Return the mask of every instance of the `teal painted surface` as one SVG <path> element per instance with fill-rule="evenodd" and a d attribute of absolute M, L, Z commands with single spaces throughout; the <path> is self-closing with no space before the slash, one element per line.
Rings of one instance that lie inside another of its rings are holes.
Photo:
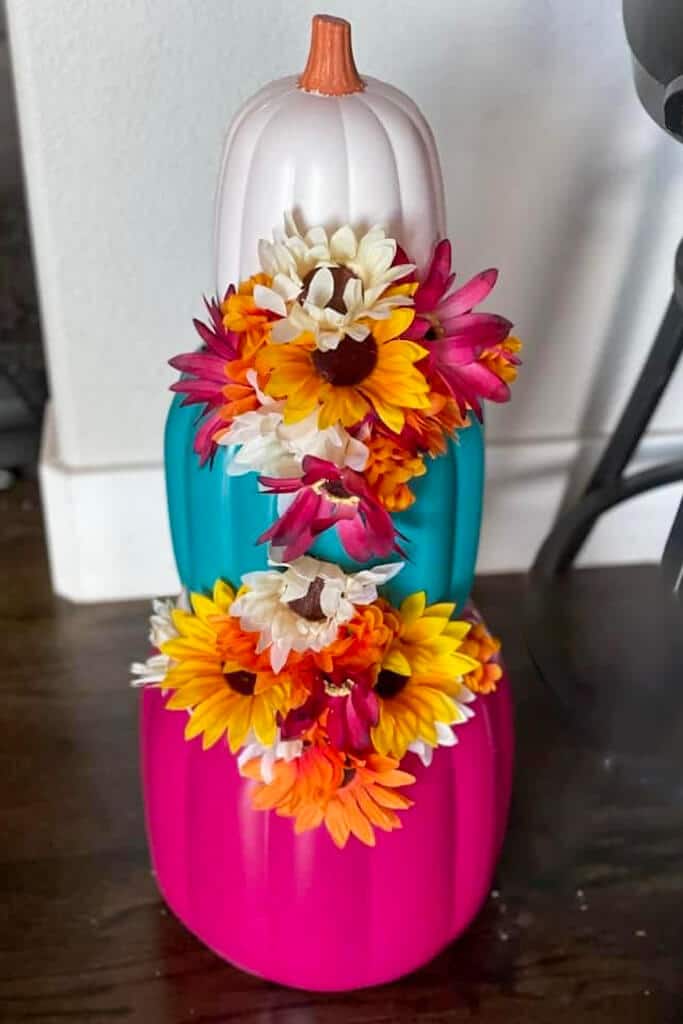
<path fill-rule="evenodd" d="M 267 568 L 267 546 L 254 543 L 277 516 L 276 498 L 258 492 L 256 473 L 231 478 L 225 470 L 234 449 L 220 448 L 212 466 L 201 467 L 192 448 L 197 411 L 180 407 L 181 396 L 174 398 L 166 425 L 165 454 L 168 505 L 173 544 L 179 575 L 184 585 L 194 591 L 209 591 L 218 576 L 235 584 L 245 572 Z M 470 592 L 473 582 L 482 510 L 484 462 L 484 443 L 482 427 L 476 421 L 449 445 L 448 454 L 428 462 L 428 473 L 413 483 L 417 500 L 410 509 L 393 517 L 405 539 L 403 546 L 408 558 L 403 570 L 386 588 L 386 595 L 395 603 L 416 590 L 426 590 L 430 601 L 454 600 L 461 608 Z M 334 531 L 327 531 L 310 552 L 353 571 L 363 567 L 346 557 Z"/>

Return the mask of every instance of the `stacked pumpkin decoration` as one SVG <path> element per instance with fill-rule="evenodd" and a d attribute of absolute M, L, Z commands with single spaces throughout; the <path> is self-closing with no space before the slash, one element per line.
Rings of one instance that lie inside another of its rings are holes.
<path fill-rule="evenodd" d="M 151 623 L 152 656 L 132 668 L 142 693 L 142 760 L 149 840 L 158 883 L 171 909 L 208 947 L 245 970 L 289 985 L 325 991 L 384 983 L 424 963 L 466 927 L 486 897 L 504 833 L 513 767 L 509 687 L 493 639 L 469 601 L 480 526 L 483 476 L 482 400 L 506 401 L 520 350 L 505 318 L 476 310 L 495 285 L 496 271 L 486 270 L 461 287 L 453 280 L 438 155 L 429 129 L 413 102 L 391 86 L 357 75 L 346 21 L 318 15 L 305 73 L 270 84 L 243 107 L 228 132 L 217 204 L 216 247 L 218 297 L 207 303 L 207 321 L 194 321 L 203 347 L 170 361 L 181 372 L 166 431 L 167 490 L 174 549 L 184 592 L 177 601 L 156 601 Z"/>

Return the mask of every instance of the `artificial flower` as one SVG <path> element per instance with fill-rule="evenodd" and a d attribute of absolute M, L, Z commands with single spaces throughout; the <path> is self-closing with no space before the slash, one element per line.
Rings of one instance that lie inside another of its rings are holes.
<path fill-rule="evenodd" d="M 385 509 L 391 513 L 406 510 L 416 499 L 408 484 L 413 479 L 424 475 L 427 470 L 422 456 L 409 448 L 403 446 L 400 442 L 400 438 L 387 432 L 375 431 L 368 437 L 367 446 L 369 456 L 364 475 L 370 487 Z"/>
<path fill-rule="evenodd" d="M 241 357 L 250 358 L 270 336 L 271 326 L 276 317 L 272 312 L 258 302 L 265 297 L 272 282 L 267 274 L 257 274 L 240 283 L 239 288 L 229 290 L 221 306 L 221 310 L 224 327 L 239 334 L 241 339 Z"/>
<path fill-rule="evenodd" d="M 173 611 L 177 608 L 188 607 L 185 591 L 176 599 L 155 599 L 152 604 L 153 610 L 151 617 L 148 636 L 153 652 L 145 662 L 135 662 L 130 665 L 130 672 L 135 677 L 130 684 L 135 687 L 161 683 L 166 675 L 170 666 L 170 659 L 160 651 L 162 644 L 178 635 L 173 620 Z"/>
<path fill-rule="evenodd" d="M 358 471 L 363 471 L 368 457 L 368 449 L 362 441 L 352 436 L 339 423 L 320 431 L 315 411 L 299 422 L 290 424 L 284 422 L 284 402 L 274 400 L 260 390 L 255 369 L 250 369 L 246 375 L 259 402 L 257 407 L 236 415 L 229 426 L 215 434 L 214 439 L 219 445 L 235 445 L 239 447 L 228 465 L 229 475 L 241 475 L 253 471 L 279 477 L 290 477 L 300 474 L 304 456 L 313 455 L 339 466 L 348 466 Z"/>
<path fill-rule="evenodd" d="M 464 411 L 470 407 L 481 419 L 481 398 L 503 403 L 510 397 L 507 381 L 496 373 L 494 362 L 481 361 L 484 350 L 494 350 L 509 334 L 512 324 L 506 319 L 494 314 L 474 312 L 475 307 L 487 298 L 496 283 L 498 272 L 494 269 L 485 270 L 451 293 L 455 275 L 451 271 L 451 243 L 443 239 L 437 246 L 427 274 L 414 295 L 415 318 L 405 335 L 429 346 L 429 376 L 439 381 Z"/>
<path fill-rule="evenodd" d="M 413 801 L 401 792 L 399 788 L 413 784 L 415 776 L 398 769 L 398 761 L 372 754 L 365 759 L 344 756 L 327 747 L 313 744 L 296 761 L 276 761 L 273 781 L 268 784 L 262 782 L 259 761 L 255 759 L 243 765 L 242 773 L 257 782 L 252 798 L 253 806 L 259 810 L 274 810 L 280 816 L 294 818 L 295 833 L 299 834 L 324 824 L 336 846 L 343 848 L 352 834 L 367 846 L 375 846 L 374 827 L 387 832 L 402 826 L 397 811 L 409 808 Z"/>
<path fill-rule="evenodd" d="M 329 462 L 307 455 L 302 462 L 302 476 L 292 478 L 260 477 L 259 481 L 269 494 L 295 495 L 294 499 L 276 522 L 257 539 L 259 543 L 270 541 L 274 549 L 281 551 L 281 559 L 286 562 L 293 561 L 310 548 L 316 537 L 336 525 L 340 541 L 349 556 L 359 562 L 401 551 L 397 543 L 397 533 L 390 516 L 370 490 L 362 475 L 349 468 L 340 468 Z"/>
<path fill-rule="evenodd" d="M 433 458 L 446 453 L 448 437 L 455 437 L 457 431 L 469 427 L 469 419 L 463 415 L 457 403 L 451 396 L 432 390 L 429 394 L 429 407 L 425 409 L 407 411 L 404 426 L 400 436 L 400 442 L 405 448 L 426 454 Z"/>
<path fill-rule="evenodd" d="M 256 650 L 257 636 L 242 631 L 237 620 L 229 615 L 235 592 L 227 584 L 217 581 L 211 598 L 196 594 L 191 595 L 192 612 L 176 610 L 171 615 L 178 636 L 162 643 L 161 652 L 172 660 L 170 668 L 161 685 L 173 693 L 166 706 L 170 709 L 186 709 L 191 711 L 184 734 L 188 740 L 201 734 L 204 750 L 226 735 L 232 752 L 242 746 L 250 732 L 265 746 L 275 742 L 277 716 L 304 700 L 307 694 L 305 666 L 297 665 L 294 671 L 273 672 L 268 657 Z"/>
<path fill-rule="evenodd" d="M 421 739 L 416 740 L 409 744 L 408 751 L 416 754 L 419 758 L 425 767 L 429 767 L 432 763 L 434 751 L 437 746 L 451 747 L 457 744 L 458 740 L 455 731 L 452 727 L 441 722 L 435 722 L 436 738 L 436 745 L 428 743 Z"/>
<path fill-rule="evenodd" d="M 289 712 L 283 719 L 281 726 L 281 734 L 284 739 L 297 739 L 310 731 L 317 723 L 323 727 L 335 750 L 364 755 L 370 747 L 370 732 L 378 718 L 378 702 L 373 687 L 376 672 L 373 665 L 363 670 L 348 671 L 342 666 L 335 666 L 330 673 L 317 675 L 310 693 L 305 703 Z"/>
<path fill-rule="evenodd" d="M 224 325 L 219 302 L 215 298 L 210 301 L 204 299 L 211 323 L 206 324 L 196 318 L 193 323 L 205 346 L 203 350 L 179 355 L 169 360 L 170 365 L 185 375 L 171 386 L 171 391 L 185 395 L 182 406 L 197 404 L 203 406 L 198 419 L 201 424 L 195 436 L 194 448 L 203 464 L 215 455 L 216 445 L 213 436 L 222 424 L 221 408 L 225 402 L 223 390 L 229 379 L 228 366 L 239 354 L 239 336 Z M 224 300 L 225 303 L 233 292 L 229 289 Z"/>
<path fill-rule="evenodd" d="M 491 371 L 508 385 L 512 383 L 517 379 L 520 362 L 519 353 L 523 347 L 523 343 L 516 337 L 508 336 L 499 344 L 484 350 L 480 357 L 480 362 L 488 367 Z"/>
<path fill-rule="evenodd" d="M 371 332 L 363 342 L 346 337 L 331 351 L 320 351 L 310 335 L 304 335 L 295 343 L 265 346 L 257 355 L 256 367 L 267 382 L 264 389 L 271 397 L 285 400 L 284 416 L 287 423 L 304 419 L 317 409 L 319 413 L 319 426 L 323 429 L 339 422 L 346 427 L 356 426 L 373 411 L 391 431 L 401 433 L 407 409 L 429 408 L 429 386 L 424 375 L 416 366 L 428 353 L 425 347 L 401 337 L 413 320 L 412 309 L 395 309 L 386 320 L 374 322 Z"/>
<path fill-rule="evenodd" d="M 371 735 L 377 752 L 402 758 L 412 741 L 421 740 L 433 746 L 438 745 L 437 722 L 449 725 L 466 721 L 473 714 L 467 706 L 475 697 L 462 682 L 462 676 L 478 667 L 478 661 L 460 651 L 461 644 L 470 629 L 470 622 L 450 620 L 455 605 L 444 603 L 427 607 L 425 593 L 417 593 L 406 598 L 400 606 L 398 633 L 382 662 L 375 688 L 379 701 L 379 720 Z"/>
<path fill-rule="evenodd" d="M 359 239 L 349 225 L 342 226 L 329 237 L 323 228 L 317 227 L 302 235 L 292 216 L 285 217 L 286 230 L 276 232 L 273 243 L 263 239 L 259 244 L 259 256 L 263 269 L 272 279 L 273 285 L 268 293 L 261 293 L 261 299 L 271 311 L 283 318 L 273 326 L 271 337 L 275 343 L 290 342 L 303 333 L 311 333 L 318 349 L 325 351 L 335 349 L 345 337 L 362 342 L 369 333 L 368 319 L 385 319 L 396 306 L 411 304 L 410 288 L 391 289 L 390 285 L 415 269 L 412 265 L 394 265 L 398 245 L 379 227 L 374 227 Z"/>
<path fill-rule="evenodd" d="M 477 694 L 488 694 L 496 691 L 497 685 L 504 673 L 498 659 L 501 646 L 500 640 L 491 635 L 482 621 L 475 620 L 461 645 L 460 650 L 463 654 L 467 654 L 478 662 L 477 667 L 464 675 L 462 680 L 468 689 Z"/>
<path fill-rule="evenodd" d="M 371 604 L 356 609 L 356 613 L 351 620 L 340 627 L 336 640 L 326 648 L 313 656 L 317 665 L 323 672 L 331 673 L 335 667 L 342 669 L 349 674 L 372 666 L 376 674 L 389 648 L 394 641 L 400 629 L 400 621 L 396 612 L 385 600 L 379 599 Z"/>
<path fill-rule="evenodd" d="M 242 628 L 248 632 L 259 633 L 257 651 L 269 650 L 272 669 L 278 673 L 285 664 L 291 651 L 322 651 L 336 639 L 340 626 L 353 619 L 359 606 L 370 605 L 377 597 L 377 588 L 395 576 L 403 566 L 400 562 L 376 567 L 348 574 L 335 564 L 303 556 L 283 568 L 249 573 L 242 578 L 243 585 L 230 609 L 230 614 L 239 618 Z"/>
<path fill-rule="evenodd" d="M 274 778 L 274 767 L 276 762 L 282 760 L 289 762 L 300 757 L 303 751 L 303 743 L 302 739 L 288 740 L 282 739 L 280 730 L 276 729 L 275 739 L 272 744 L 265 746 L 257 741 L 253 735 L 248 736 L 244 745 L 237 758 L 238 767 L 241 772 L 245 764 L 257 758 L 260 770 L 260 780 L 270 784 Z"/>
<path fill-rule="evenodd" d="M 228 364 L 226 369 L 228 378 L 223 389 L 224 403 L 219 410 L 220 421 L 214 429 L 213 440 L 215 444 L 220 444 L 224 432 L 236 418 L 245 414 L 260 409 L 260 393 L 258 385 L 258 376 L 255 369 L 253 357 L 235 359 Z"/>

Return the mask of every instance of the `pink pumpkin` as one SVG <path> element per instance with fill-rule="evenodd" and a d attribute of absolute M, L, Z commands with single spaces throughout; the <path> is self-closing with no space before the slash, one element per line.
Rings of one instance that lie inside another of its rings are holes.
<path fill-rule="evenodd" d="M 512 710 L 507 676 L 503 676 L 495 693 L 477 698 L 474 718 L 457 730 L 458 745 L 436 750 L 430 768 L 424 768 L 416 756 L 409 753 L 401 765 L 417 777 L 406 791 L 416 804 L 401 814 L 402 830 L 376 833 L 376 847 L 368 848 L 352 837 L 343 850 L 336 848 L 324 827 L 296 836 L 292 820 L 251 808 L 252 782 L 239 776 L 236 760 L 223 743 L 203 752 L 200 740 L 184 740 L 185 713 L 166 710 L 161 692 L 150 688 L 142 694 L 141 729 L 143 776 L 149 842 L 158 884 L 170 908 L 199 939 L 225 959 L 248 972 L 290 986 L 315 990 L 345 990 L 388 982 L 424 964 L 466 929 L 487 897 L 503 838 L 511 789 L 513 749 Z"/>

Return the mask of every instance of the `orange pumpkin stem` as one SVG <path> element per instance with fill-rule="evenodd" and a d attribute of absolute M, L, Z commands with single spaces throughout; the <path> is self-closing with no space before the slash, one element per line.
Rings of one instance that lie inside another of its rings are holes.
<path fill-rule="evenodd" d="M 359 75 L 354 60 L 351 43 L 351 27 L 349 22 L 343 19 L 327 15 L 315 15 L 312 22 L 311 43 L 306 67 L 298 82 L 299 88 L 305 91 L 334 96 L 345 95 L 361 91 L 366 87 Z"/>

